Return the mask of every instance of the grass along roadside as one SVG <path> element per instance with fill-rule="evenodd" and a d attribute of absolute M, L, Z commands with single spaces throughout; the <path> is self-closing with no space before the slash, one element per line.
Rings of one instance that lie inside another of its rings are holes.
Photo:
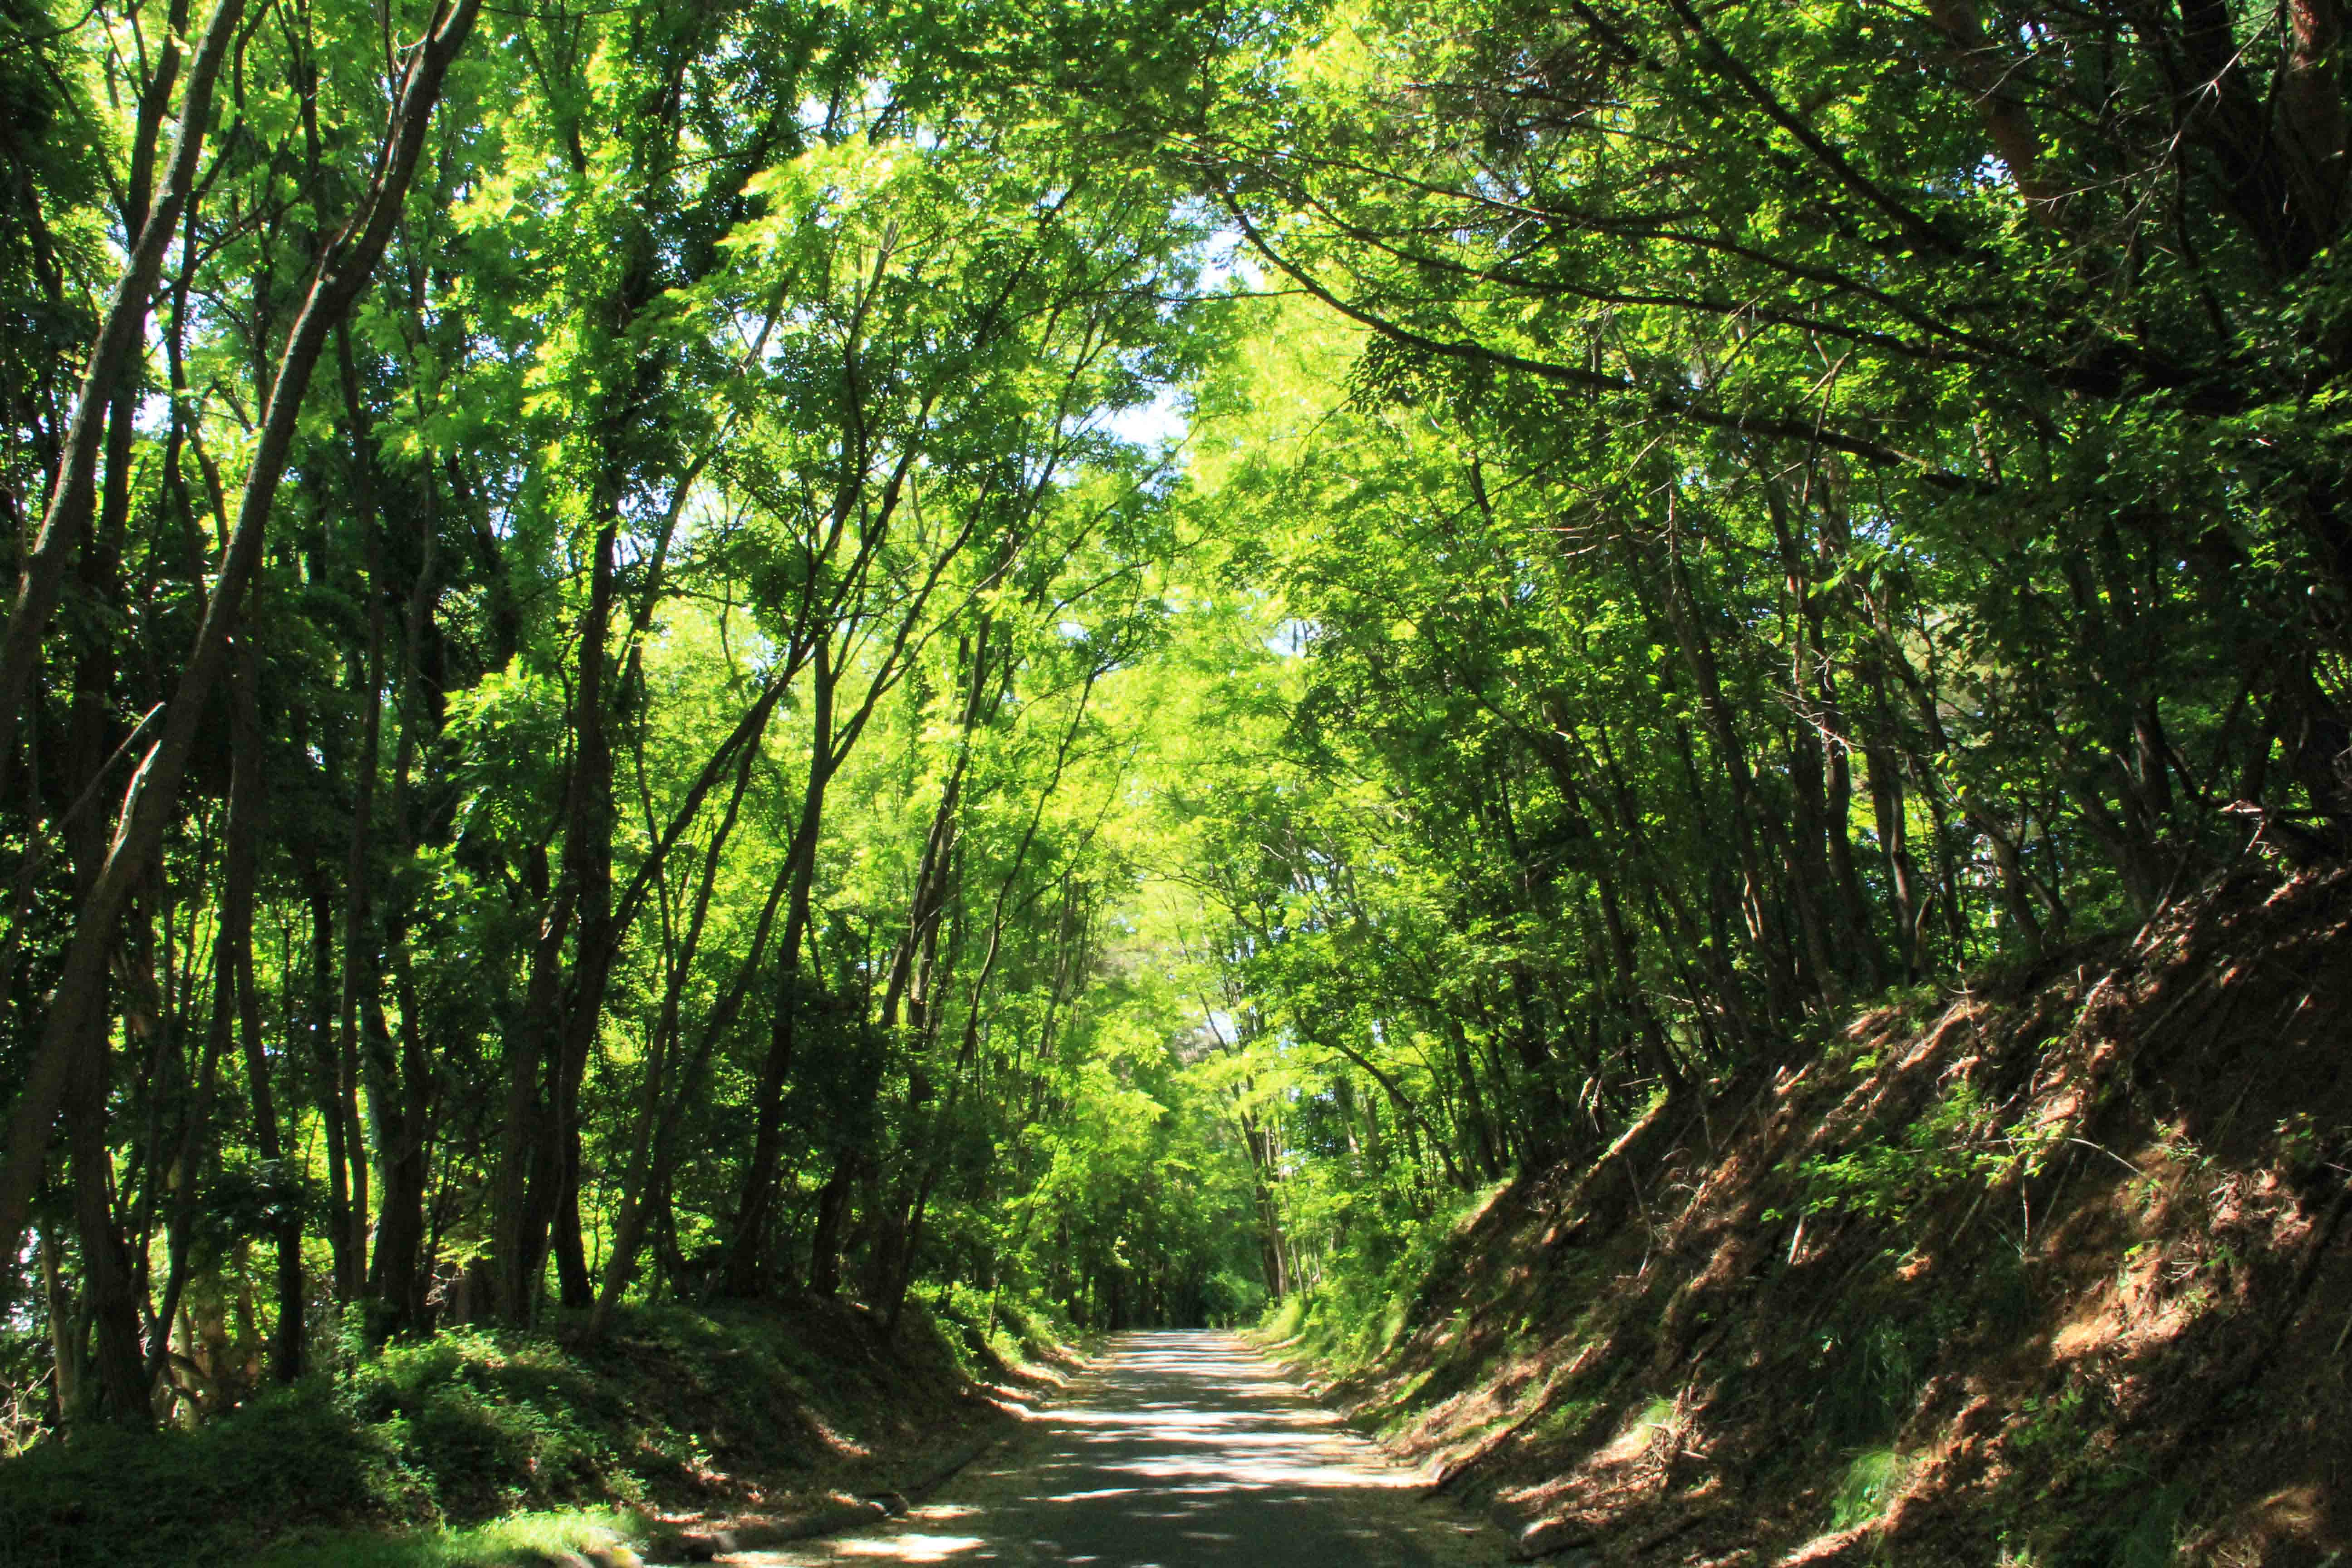
<path fill-rule="evenodd" d="M 92 1429 L 0 1464 L 0 1568 L 345 1563 L 390 1568 L 582 1561 L 630 1549 L 675 1559 L 682 1535 L 701 1528 L 799 1531 L 874 1516 L 864 1500 L 919 1487 L 1010 1422 L 999 1401 L 1038 1397 L 1057 1377 L 1053 1324 L 1016 1317 L 1012 1336 L 910 1309 L 893 1341 L 857 1306 L 810 1299 L 780 1307 L 648 1310 L 625 1316 L 608 1339 L 591 1347 L 568 1339 L 562 1322 L 546 1335 L 462 1329 L 387 1347 L 191 1430 L 134 1435 Z"/>

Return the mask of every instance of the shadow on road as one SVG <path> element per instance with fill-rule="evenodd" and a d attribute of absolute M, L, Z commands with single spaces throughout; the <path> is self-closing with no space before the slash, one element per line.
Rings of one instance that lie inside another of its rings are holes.
<path fill-rule="evenodd" d="M 1246 1563 L 1278 1568 L 1429 1568 L 1501 1558 L 1499 1542 L 1421 1498 L 1414 1479 L 1314 1404 L 1242 1340 L 1213 1331 L 1121 1335 L 1060 1406 L 1033 1416 L 1029 1436 L 967 1473 L 939 1500 L 883 1528 L 773 1553 L 746 1554 L 730 1561 L 776 1565 L 874 1563 L 1088 1563 L 1108 1568 L 1194 1568 Z"/>

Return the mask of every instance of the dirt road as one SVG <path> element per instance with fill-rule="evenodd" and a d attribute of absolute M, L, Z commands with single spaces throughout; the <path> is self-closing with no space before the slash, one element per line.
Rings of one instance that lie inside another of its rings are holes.
<path fill-rule="evenodd" d="M 1223 1332 L 1166 1332 L 1121 1335 L 1055 1407 L 1033 1416 L 1023 1437 L 985 1456 L 938 1495 L 898 1521 L 855 1534 L 724 1560 L 787 1568 L 872 1563 L 1091 1564 L 1097 1568 L 1207 1568 L 1245 1564 L 1272 1568 L 1460 1568 L 1505 1561 L 1502 1541 L 1440 1503 L 1423 1500 L 1415 1479 L 1315 1404 L 1244 1342 Z"/>

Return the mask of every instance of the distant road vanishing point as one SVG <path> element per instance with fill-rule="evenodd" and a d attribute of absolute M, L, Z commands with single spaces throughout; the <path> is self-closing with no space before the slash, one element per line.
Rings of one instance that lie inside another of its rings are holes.
<path fill-rule="evenodd" d="M 1034 1416 L 1027 1436 L 981 1461 L 943 1492 L 900 1519 L 853 1535 L 726 1560 L 783 1568 L 899 1563 L 1091 1564 L 1100 1568 L 1448 1568 L 1505 1560 L 1501 1538 L 1423 1497 L 1417 1480 L 1309 1399 L 1250 1345 L 1232 1334 L 1198 1331 L 1122 1334 L 1055 1407 Z"/>

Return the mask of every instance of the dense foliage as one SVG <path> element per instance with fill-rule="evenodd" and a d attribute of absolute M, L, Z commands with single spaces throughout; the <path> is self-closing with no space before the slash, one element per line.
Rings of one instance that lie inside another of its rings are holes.
<path fill-rule="evenodd" d="M 197 1415 L 300 1368 L 340 1312 L 377 1338 L 463 1320 L 604 1330 L 626 1300 L 849 1294 L 892 1325 L 911 1299 L 978 1318 L 1039 1301 L 1090 1323 L 1208 1320 L 1320 1285 L 1372 1308 L 1409 1279 L 1428 1220 L 1512 1170 L 1594 1152 L 1647 1100 L 1792 1056 L 1854 1000 L 2135 923 L 2235 856 L 2340 857 L 2352 838 L 2352 530 L 2342 414 L 2352 322 L 2332 250 L 2346 208 L 2342 20 L 2334 0 L 1694 5 L 1683 0 L 1405 0 L 1256 8 L 993 5 L 436 7 L 6 2 L 0 63 L 0 464 L 19 582 L 0 649 L 0 834 L 8 858 L 0 1072 L 14 1103 L 0 1184 L 21 1426 Z"/>
<path fill-rule="evenodd" d="M 2095 931 L 2128 930 L 2237 857 L 2339 858 L 2352 831 L 2352 521 L 2345 511 L 2346 293 L 2332 247 L 2346 211 L 2341 16 L 2335 5 L 1586 4 L 1335 5 L 1294 49 L 1221 80 L 1171 144 L 1254 258 L 1265 293 L 1202 392 L 1198 500 L 1300 651 L 1297 693 L 1202 797 L 1192 864 L 1230 1012 L 1277 1073 L 1295 1266 L 1345 1288 L 1363 1321 L 1412 1279 L 1416 1222 L 1513 1169 L 1598 1152 L 1648 1098 L 1801 1058 L 1827 1022 L 1874 993 L 2056 959 Z"/>

